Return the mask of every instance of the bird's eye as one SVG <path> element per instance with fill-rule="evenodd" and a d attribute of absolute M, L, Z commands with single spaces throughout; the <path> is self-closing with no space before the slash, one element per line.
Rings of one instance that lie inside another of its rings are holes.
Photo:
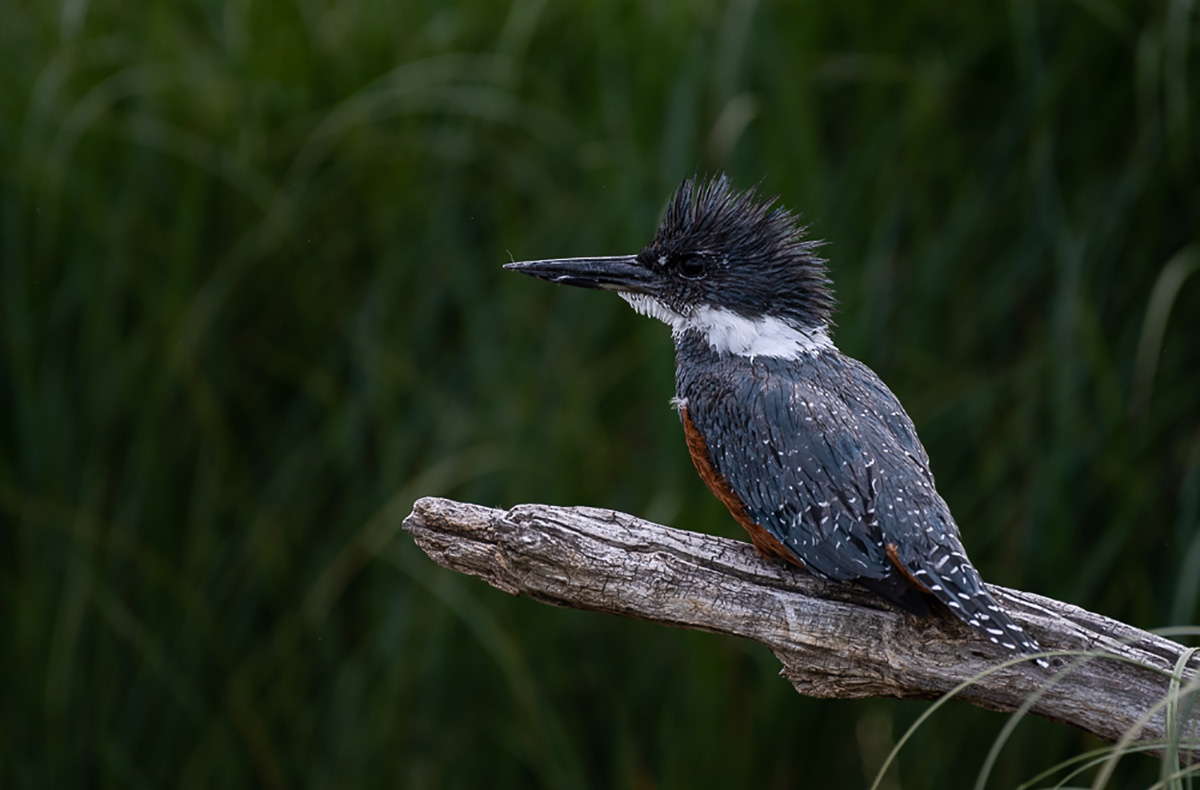
<path fill-rule="evenodd" d="M 704 259 L 700 256 L 687 256 L 679 260 L 678 265 L 678 271 L 684 277 L 693 279 L 702 277 L 706 272 L 706 267 Z"/>

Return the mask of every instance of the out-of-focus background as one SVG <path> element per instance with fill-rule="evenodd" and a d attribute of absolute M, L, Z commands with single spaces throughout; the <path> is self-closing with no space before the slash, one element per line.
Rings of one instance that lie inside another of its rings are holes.
<path fill-rule="evenodd" d="M 508 259 L 634 252 L 649 240 L 668 195 L 683 176 L 724 170 L 803 213 L 826 246 L 841 302 L 836 341 L 888 381 L 914 418 L 974 560 L 988 580 L 1049 595 L 1149 629 L 1197 622 L 1200 575 L 1200 61 L 1197 12 L 1190 2 L 813 3 L 298 0 L 7 2 L 0 30 L 0 783 L 7 787 L 862 787 L 927 703 L 800 698 L 759 645 L 538 605 L 435 567 L 399 528 L 415 497 L 438 494 L 500 507 L 529 501 L 613 507 L 673 525 L 740 537 L 740 530 L 694 475 L 673 410 L 670 334 L 609 295 L 556 288 L 501 271 Z M 951 703 L 907 743 L 885 787 L 961 787 L 974 780 L 1007 717 Z M 1040 719 L 1022 723 L 1001 752 L 992 786 L 1012 786 L 1098 744 Z M 1154 781 L 1159 763 L 1129 757 L 1122 781 Z"/>

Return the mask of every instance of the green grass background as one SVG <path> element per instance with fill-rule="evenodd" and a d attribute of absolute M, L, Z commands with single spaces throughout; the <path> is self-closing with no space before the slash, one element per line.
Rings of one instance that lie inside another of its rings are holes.
<path fill-rule="evenodd" d="M 1056 597 L 1146 628 L 1197 623 L 1200 582 L 1200 63 L 1197 10 L 1187 1 L 1011 0 L 1002 3 L 697 1 L 196 0 L 0 0 L 0 768 L 2 787 L 862 787 L 925 703 L 812 700 L 794 694 L 764 647 L 532 603 L 435 567 L 398 528 L 417 496 L 444 495 L 501 507 L 529 501 L 613 507 L 682 527 L 738 536 L 740 530 L 694 476 L 673 411 L 670 336 L 611 296 L 547 286 L 500 270 L 511 259 L 634 252 L 649 240 L 668 194 L 686 174 L 727 170 L 739 187 L 758 183 L 804 214 L 824 240 L 841 301 L 836 340 L 890 383 L 915 420 L 974 560 L 988 580 Z M 957 703 L 938 713 L 903 751 L 886 787 L 961 787 L 972 781 L 1005 717 Z M 991 786 L 1007 787 L 1095 744 L 1070 728 L 1029 720 L 1005 748 Z M 1129 757 L 1118 776 L 1130 786 L 1158 777 L 1157 763 Z"/>

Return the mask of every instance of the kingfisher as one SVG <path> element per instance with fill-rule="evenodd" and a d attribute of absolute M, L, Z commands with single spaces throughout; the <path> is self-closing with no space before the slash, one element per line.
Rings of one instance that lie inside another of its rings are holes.
<path fill-rule="evenodd" d="M 949 507 L 936 490 L 928 456 L 898 399 L 869 367 L 839 352 L 830 335 L 835 300 L 826 264 L 799 217 L 754 190 L 735 191 L 726 176 L 687 178 L 673 195 L 652 242 L 635 255 L 512 262 L 504 268 L 556 283 L 615 292 L 638 312 L 670 325 L 676 352 L 675 405 L 694 466 L 705 484 L 746 530 L 759 554 L 801 567 L 821 578 L 858 583 L 913 614 L 927 616 L 933 598 L 989 641 L 1017 654 L 1039 653 L 1039 646 L 999 605 L 968 558 Z"/>

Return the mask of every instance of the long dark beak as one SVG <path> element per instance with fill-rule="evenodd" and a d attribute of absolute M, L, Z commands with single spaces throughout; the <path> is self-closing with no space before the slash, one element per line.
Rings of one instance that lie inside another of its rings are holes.
<path fill-rule="evenodd" d="M 505 263 L 504 268 L 552 282 L 595 289 L 621 292 L 648 293 L 653 280 L 652 273 L 638 262 L 636 256 L 614 256 L 595 258 L 581 258 Z"/>

